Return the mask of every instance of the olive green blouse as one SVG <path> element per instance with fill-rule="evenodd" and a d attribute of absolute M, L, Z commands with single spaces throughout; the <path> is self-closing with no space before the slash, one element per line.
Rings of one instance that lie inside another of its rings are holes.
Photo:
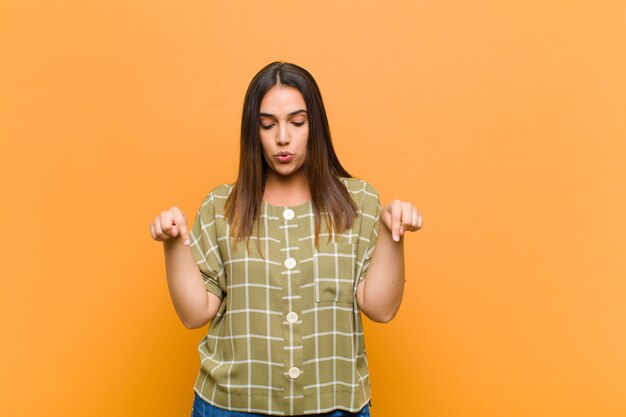
<path fill-rule="evenodd" d="M 289 207 L 279 207 L 263 202 L 258 233 L 252 236 L 248 245 L 241 242 L 234 246 L 225 214 L 225 201 L 234 186 L 226 184 L 217 187 L 206 196 L 199 210 L 191 232 L 191 247 L 208 291 L 218 296 L 222 301 L 219 311 L 209 325 L 208 333 L 199 345 L 201 364 L 194 390 L 207 402 L 222 409 L 276 415 L 298 415 L 322 413 L 337 409 L 357 412 L 370 400 L 370 386 L 361 315 L 355 297 L 357 284 L 365 278 L 377 238 L 380 204 L 377 192 L 365 181 L 352 178 L 341 178 L 360 210 L 353 227 L 329 241 L 328 229 L 323 222 L 317 249 L 314 242 L 315 221 L 311 202 Z"/>

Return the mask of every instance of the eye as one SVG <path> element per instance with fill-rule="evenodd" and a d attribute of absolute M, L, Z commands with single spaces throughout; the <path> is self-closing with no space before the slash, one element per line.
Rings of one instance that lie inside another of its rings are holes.
<path fill-rule="evenodd" d="M 305 122 L 303 121 L 301 122 L 292 122 L 292 124 L 298 127 L 303 126 Z"/>
<path fill-rule="evenodd" d="M 274 124 L 265 125 L 261 124 L 260 128 L 267 130 L 271 129 L 274 125 Z"/>

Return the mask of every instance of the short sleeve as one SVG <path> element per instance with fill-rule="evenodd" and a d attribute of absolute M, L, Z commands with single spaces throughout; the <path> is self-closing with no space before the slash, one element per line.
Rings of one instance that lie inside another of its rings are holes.
<path fill-rule="evenodd" d="M 363 201 L 360 210 L 361 220 L 359 238 L 366 247 L 363 257 L 360 261 L 361 266 L 358 278 L 358 283 L 364 280 L 369 267 L 378 237 L 378 231 L 381 207 L 379 196 L 376 190 L 369 184 L 364 182 L 363 197 Z"/>
<path fill-rule="evenodd" d="M 205 284 L 206 290 L 214 294 L 222 300 L 224 295 L 219 283 L 219 277 L 224 274 L 223 264 L 218 244 L 216 229 L 215 202 L 212 192 L 204 200 L 197 214 L 192 228 L 190 232 L 192 253 L 203 278 Z"/>

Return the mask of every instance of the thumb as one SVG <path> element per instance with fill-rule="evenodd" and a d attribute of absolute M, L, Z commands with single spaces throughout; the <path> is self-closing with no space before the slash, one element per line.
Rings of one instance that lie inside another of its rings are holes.
<path fill-rule="evenodd" d="M 384 208 L 381 212 L 380 216 L 383 224 L 386 226 L 388 230 L 392 231 L 392 216 L 390 211 L 386 208 Z"/>

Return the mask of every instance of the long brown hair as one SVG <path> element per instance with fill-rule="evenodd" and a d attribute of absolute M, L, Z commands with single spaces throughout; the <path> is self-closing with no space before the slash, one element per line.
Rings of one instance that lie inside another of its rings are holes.
<path fill-rule="evenodd" d="M 315 244 L 317 245 L 321 227 L 321 219 L 325 220 L 331 234 L 340 233 L 352 227 L 358 212 L 355 203 L 339 177 L 351 177 L 349 173 L 342 167 L 333 148 L 327 116 L 319 88 L 311 74 L 306 70 L 294 64 L 282 62 L 275 62 L 268 65 L 258 72 L 252 80 L 245 95 L 241 126 L 239 171 L 236 183 L 226 203 L 226 213 L 235 242 L 241 239 L 248 240 L 252 234 L 254 222 L 259 217 L 261 208 L 268 167 L 262 155 L 262 148 L 260 138 L 260 104 L 267 91 L 275 85 L 283 85 L 295 88 L 302 94 L 307 108 L 309 127 L 306 160 L 302 168 L 308 181 L 315 218 Z"/>

